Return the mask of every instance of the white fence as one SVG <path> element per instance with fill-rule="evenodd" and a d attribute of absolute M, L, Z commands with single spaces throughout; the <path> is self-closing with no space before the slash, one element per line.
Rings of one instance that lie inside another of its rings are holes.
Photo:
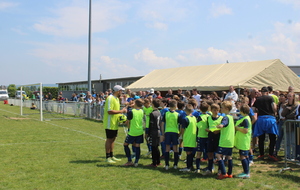
<path fill-rule="evenodd" d="M 300 120 L 286 120 L 284 123 L 283 128 L 284 126 L 284 140 L 285 162 L 284 169 L 280 170 L 282 171 L 287 170 L 291 170 L 291 168 L 287 167 L 287 162 L 295 162 L 299 163 L 300 159 Z"/>
<path fill-rule="evenodd" d="M 99 105 L 99 104 L 94 103 L 89 106 L 89 103 L 81 102 L 71 102 L 62 101 L 64 102 L 54 101 L 42 101 L 42 107 L 44 112 L 47 113 L 58 113 L 72 115 L 80 117 L 84 117 L 92 119 L 97 119 L 102 120 L 103 116 L 104 107 Z M 30 108 L 33 102 L 36 105 L 39 110 L 40 108 L 40 101 L 38 100 L 24 100 L 22 103 L 24 108 L 25 107 Z M 9 100 L 8 98 L 8 103 L 17 106 L 21 106 L 21 102 L 20 99 L 14 99 L 10 98 Z M 89 115 L 89 107 L 90 109 L 90 118 Z"/>

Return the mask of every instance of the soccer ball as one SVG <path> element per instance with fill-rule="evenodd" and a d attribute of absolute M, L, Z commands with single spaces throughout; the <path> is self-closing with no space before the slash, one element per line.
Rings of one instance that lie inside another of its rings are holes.
<path fill-rule="evenodd" d="M 122 114 L 119 114 L 118 118 L 118 122 L 120 123 L 124 123 L 128 120 L 127 119 L 126 115 Z"/>

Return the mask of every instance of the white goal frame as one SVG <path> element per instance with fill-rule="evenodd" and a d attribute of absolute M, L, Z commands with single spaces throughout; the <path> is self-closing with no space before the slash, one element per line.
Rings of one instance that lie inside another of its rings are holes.
<path fill-rule="evenodd" d="M 40 90 L 39 92 L 40 96 L 39 100 L 40 98 L 40 121 L 43 121 L 43 109 L 42 104 L 43 106 L 42 101 L 43 101 L 42 98 L 43 100 L 42 95 L 43 95 L 42 91 L 43 93 L 42 87 L 42 83 L 35 83 L 37 84 L 21 85 L 20 88 L 20 106 L 21 104 L 20 109 L 20 114 L 22 117 L 23 113 L 23 95 L 22 90 L 23 92 L 22 88 L 26 86 L 33 86 L 40 85 Z"/>

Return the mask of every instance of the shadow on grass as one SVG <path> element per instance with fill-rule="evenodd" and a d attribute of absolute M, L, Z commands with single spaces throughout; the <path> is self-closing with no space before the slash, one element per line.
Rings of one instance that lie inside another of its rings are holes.
<path fill-rule="evenodd" d="M 290 181 L 295 183 L 299 183 L 300 179 L 300 177 L 298 176 L 292 175 L 293 172 L 294 174 L 294 170 L 292 171 L 287 171 L 283 173 L 272 174 L 268 174 L 272 177 L 275 177 L 284 179 L 285 180 L 290 180 Z"/>
<path fill-rule="evenodd" d="M 71 161 L 68 163 L 79 164 L 85 164 L 94 163 L 101 162 L 101 160 L 74 160 L 76 161 Z"/>

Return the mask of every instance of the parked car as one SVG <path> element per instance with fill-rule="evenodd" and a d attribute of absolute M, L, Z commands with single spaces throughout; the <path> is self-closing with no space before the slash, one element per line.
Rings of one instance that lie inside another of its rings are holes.
<path fill-rule="evenodd" d="M 0 100 L 7 100 L 9 98 L 8 91 L 6 90 L 0 90 Z"/>
<path fill-rule="evenodd" d="M 15 96 L 15 98 L 20 99 L 21 97 L 21 91 L 16 91 Z M 24 91 L 22 91 L 22 94 L 26 96 L 27 96 L 26 92 Z"/>

